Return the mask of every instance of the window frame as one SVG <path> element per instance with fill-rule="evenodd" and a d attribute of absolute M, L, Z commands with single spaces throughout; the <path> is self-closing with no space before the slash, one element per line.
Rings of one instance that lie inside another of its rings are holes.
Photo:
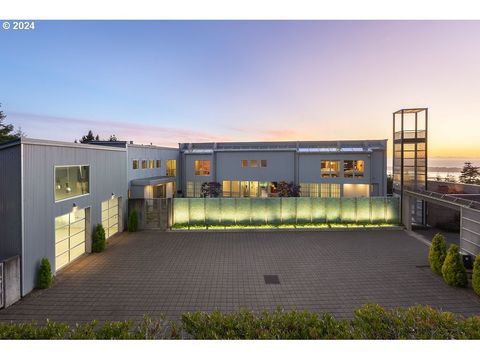
<path fill-rule="evenodd" d="M 156 166 L 156 168 L 161 168 L 161 160 L 157 159 L 155 164 Z"/>
<path fill-rule="evenodd" d="M 262 159 L 264 160 L 260 160 L 260 168 L 266 168 L 268 165 L 267 159 Z"/>
<path fill-rule="evenodd" d="M 133 159 L 132 162 L 132 168 L 133 170 L 137 170 L 141 167 L 139 167 L 140 164 L 138 159 Z M 135 168 L 135 164 L 136 162 L 136 166 Z"/>
<path fill-rule="evenodd" d="M 211 160 L 209 159 L 196 159 L 198 160 L 194 160 L 194 170 L 195 176 L 199 176 L 206 177 L 211 176 Z M 205 167 L 204 163 L 207 162 L 208 162 L 208 166 L 209 170 L 208 169 L 208 174 L 205 174 Z M 197 162 L 201 162 L 201 170 L 198 170 L 198 174 L 197 171 Z"/>
<path fill-rule="evenodd" d="M 90 164 L 82 164 L 78 165 L 54 165 L 53 174 L 53 192 L 54 204 L 69 200 L 76 199 L 81 197 L 90 195 L 91 193 L 91 177 Z M 62 199 L 57 200 L 56 197 L 56 169 L 59 168 L 78 167 L 82 167 L 87 165 L 88 169 L 88 193 L 78 195 Z"/>

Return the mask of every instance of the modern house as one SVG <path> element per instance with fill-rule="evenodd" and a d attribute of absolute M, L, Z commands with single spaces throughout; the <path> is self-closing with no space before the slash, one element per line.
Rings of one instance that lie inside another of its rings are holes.
<path fill-rule="evenodd" d="M 321 141 L 283 142 L 240 142 L 218 143 L 187 143 L 179 145 L 182 168 L 181 180 L 183 195 L 187 197 L 200 197 L 202 182 L 217 182 L 221 184 L 224 197 L 269 197 L 276 196 L 278 183 L 282 181 L 292 182 L 301 186 L 301 196 L 312 197 L 362 197 L 386 195 L 386 148 L 387 140 L 367 140 L 363 141 Z"/>
<path fill-rule="evenodd" d="M 203 182 L 220 182 L 223 197 L 275 197 L 278 183 L 282 181 L 293 182 L 300 185 L 302 197 L 355 197 L 384 196 L 386 192 L 386 140 L 371 141 L 275 142 L 202 143 L 180 144 L 178 149 L 120 141 L 82 144 L 21 138 L 22 139 L 0 145 L 0 261 L 17 255 L 21 260 L 21 296 L 27 295 L 35 286 L 38 268 L 42 258 L 49 258 L 54 273 L 91 250 L 91 235 L 95 225 L 102 224 L 108 238 L 124 229 L 128 212 L 128 199 L 139 201 L 178 196 L 199 198 Z M 159 210 L 153 206 L 150 212 Z"/>

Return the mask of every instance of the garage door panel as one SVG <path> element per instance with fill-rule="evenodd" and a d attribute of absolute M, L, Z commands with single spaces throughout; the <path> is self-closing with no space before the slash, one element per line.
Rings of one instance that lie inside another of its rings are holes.
<path fill-rule="evenodd" d="M 69 253 L 68 251 L 58 256 L 56 256 L 56 263 L 55 265 L 57 270 L 69 263 Z"/>
<path fill-rule="evenodd" d="M 75 247 L 70 250 L 70 262 L 74 260 L 79 257 L 85 253 L 85 243 L 81 243 L 81 244 Z"/>
<path fill-rule="evenodd" d="M 119 214 L 119 198 L 114 198 L 105 201 L 101 203 L 102 213 L 102 224 L 105 230 L 106 234 L 106 239 L 118 232 Z"/>
<path fill-rule="evenodd" d="M 59 242 L 55 245 L 55 253 L 58 255 L 62 254 L 68 251 L 69 249 L 69 240 L 68 238 Z"/>

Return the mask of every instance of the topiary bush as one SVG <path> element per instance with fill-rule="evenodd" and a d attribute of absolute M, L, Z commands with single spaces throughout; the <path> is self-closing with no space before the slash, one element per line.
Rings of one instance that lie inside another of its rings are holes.
<path fill-rule="evenodd" d="M 102 225 L 103 224 L 97 224 L 94 230 L 93 238 L 92 243 L 92 252 L 97 253 L 101 252 L 105 249 L 106 245 L 106 240 L 105 231 Z"/>
<path fill-rule="evenodd" d="M 51 285 L 52 281 L 52 277 L 51 266 L 49 261 L 47 258 L 43 258 L 41 261 L 39 269 L 38 278 L 38 288 L 43 289 L 49 288 Z"/>
<path fill-rule="evenodd" d="M 136 210 L 132 210 L 129 215 L 128 222 L 128 231 L 130 232 L 134 232 L 138 231 L 138 214 Z"/>
<path fill-rule="evenodd" d="M 463 261 L 459 252 L 459 247 L 453 243 L 448 250 L 444 263 L 442 267 L 442 274 L 443 278 L 448 285 L 460 287 L 467 287 L 468 281 L 465 267 L 464 266 Z"/>
<path fill-rule="evenodd" d="M 477 255 L 474 264 L 473 268 L 472 281 L 472 286 L 475 293 L 480 296 L 480 255 Z"/>
<path fill-rule="evenodd" d="M 428 258 L 431 270 L 437 274 L 442 276 L 442 266 L 444 262 L 446 255 L 447 250 L 446 245 L 445 237 L 441 233 L 437 233 L 432 239 L 432 243 L 430 247 Z"/>

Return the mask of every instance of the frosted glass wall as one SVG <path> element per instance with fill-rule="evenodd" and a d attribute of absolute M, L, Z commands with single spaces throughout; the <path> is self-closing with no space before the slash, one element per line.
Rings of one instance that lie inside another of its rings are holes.
<path fill-rule="evenodd" d="M 395 224 L 399 223 L 399 199 L 394 197 L 347 198 L 300 198 L 173 198 L 173 223 L 180 225 L 206 225 L 261 224 L 310 224 L 333 223 L 386 223 Z"/>

